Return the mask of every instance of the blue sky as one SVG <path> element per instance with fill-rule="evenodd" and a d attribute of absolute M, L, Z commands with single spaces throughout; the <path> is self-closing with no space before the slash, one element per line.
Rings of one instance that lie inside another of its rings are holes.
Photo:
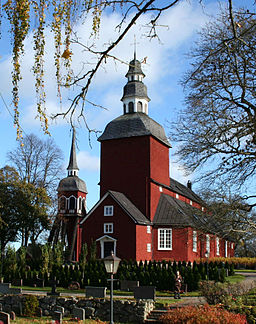
<path fill-rule="evenodd" d="M 220 4 L 226 4 L 227 0 L 220 1 L 210 0 L 205 0 L 202 7 L 197 0 L 183 1 L 174 8 L 163 14 L 159 23 L 161 26 L 158 31 L 161 43 L 157 39 L 150 41 L 144 36 L 146 31 L 145 25 L 150 15 L 142 17 L 138 23 L 133 27 L 129 34 L 112 53 L 127 63 L 133 58 L 133 39 L 135 33 L 137 40 L 137 58 L 142 60 L 147 55 L 147 63 L 142 66 L 143 70 L 146 75 L 144 82 L 148 88 L 148 94 L 151 99 L 149 106 L 149 116 L 164 126 L 168 135 L 168 121 L 175 119 L 179 110 L 183 107 L 184 93 L 179 81 L 189 64 L 184 54 L 189 50 L 196 38 L 196 32 L 219 11 Z M 120 100 L 126 80 L 125 76 L 127 65 L 109 60 L 94 79 L 88 96 L 89 100 L 107 108 L 107 110 L 91 107 L 86 108 L 85 114 L 90 128 L 103 131 L 109 121 L 122 114 L 122 104 Z M 8 163 L 6 153 L 17 146 L 16 137 L 16 130 L 13 125 L 11 101 L 11 52 L 10 41 L 6 32 L 6 22 L 3 23 L 2 28 L 3 35 L 0 41 L 0 96 L 0 168 Z M 87 202 L 88 210 L 96 203 L 99 197 L 99 162 L 100 146 L 95 136 L 91 134 L 91 146 L 89 145 L 88 132 L 83 123 L 77 123 L 78 146 L 77 151 L 78 155 L 79 175 L 86 183 L 88 191 Z M 47 138 L 40 127 L 40 123 L 35 117 L 35 92 L 33 87 L 34 79 L 31 70 L 33 59 L 31 36 L 25 42 L 25 54 L 22 60 L 22 71 L 23 79 L 20 85 L 20 121 L 25 134 L 34 133 L 41 138 Z M 55 72 L 54 71 L 52 36 L 48 31 L 46 40 L 45 73 L 47 98 L 46 106 L 49 115 L 57 112 L 60 108 L 56 94 Z M 60 118 L 51 122 L 50 129 L 51 136 L 64 153 L 63 168 L 63 178 L 66 174 L 66 168 L 68 164 L 71 140 L 70 126 L 67 121 Z M 120 16 L 117 12 L 102 16 L 102 24 L 99 35 L 96 40 L 96 48 L 101 48 L 106 43 L 114 39 L 116 34 L 115 27 L 120 20 Z M 84 63 L 95 60 L 83 51 L 78 45 L 74 45 L 72 49 L 74 54 L 72 67 L 75 72 L 80 71 Z M 171 163 L 170 170 L 171 176 L 185 184 L 189 178 L 193 180 L 193 174 L 188 177 L 184 176 L 182 166 L 174 162 L 173 156 L 174 148 L 170 150 Z M 83 24 L 78 24 L 74 27 L 82 42 L 87 43 L 91 25 L 90 18 Z M 76 90 L 63 91 L 63 99 L 62 110 L 68 107 L 69 100 L 75 94 Z M 234 0 L 234 6 L 252 5 L 253 0 Z"/>

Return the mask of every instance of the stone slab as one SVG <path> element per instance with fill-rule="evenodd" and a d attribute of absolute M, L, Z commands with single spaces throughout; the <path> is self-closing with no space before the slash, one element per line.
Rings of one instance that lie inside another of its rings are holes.
<path fill-rule="evenodd" d="M 9 314 L 4 312 L 0 312 L 0 321 L 1 321 L 5 324 L 10 324 L 10 316 Z"/>
<path fill-rule="evenodd" d="M 63 316 L 61 312 L 59 312 L 55 311 L 52 315 L 52 320 L 57 321 L 58 324 L 62 324 L 62 322 Z"/>
<path fill-rule="evenodd" d="M 106 292 L 107 288 L 105 287 L 98 287 L 89 286 L 85 287 L 85 296 L 87 297 L 102 298 L 106 298 Z"/>
<path fill-rule="evenodd" d="M 142 299 L 146 299 L 155 300 L 155 287 L 153 286 L 143 286 L 139 287 L 135 287 L 134 290 L 134 298 L 137 300 Z"/>
<path fill-rule="evenodd" d="M 136 287 L 139 287 L 139 281 L 125 280 L 121 280 L 120 283 L 120 289 L 124 291 L 134 291 L 132 290 Z"/>
<path fill-rule="evenodd" d="M 79 308 L 74 308 L 73 310 L 73 314 L 74 318 L 75 318 L 79 320 L 85 320 L 85 309 Z"/>

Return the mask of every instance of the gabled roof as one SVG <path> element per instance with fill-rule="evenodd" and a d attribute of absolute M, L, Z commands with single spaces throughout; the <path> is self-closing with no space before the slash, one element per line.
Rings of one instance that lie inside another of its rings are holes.
<path fill-rule="evenodd" d="M 122 193 L 113 191 L 108 191 L 95 205 L 81 222 L 80 224 L 83 224 L 87 218 L 91 217 L 90 216 L 97 207 L 109 196 L 111 196 L 119 205 L 126 213 L 127 215 L 131 217 L 136 224 L 143 225 L 150 225 L 152 224 L 146 216 L 140 212 L 138 208 Z"/>
<path fill-rule="evenodd" d="M 197 228 L 202 226 L 202 222 L 198 214 L 200 211 L 194 207 L 193 207 L 182 201 L 172 197 L 166 194 L 161 194 L 160 198 L 155 215 L 153 221 L 154 225 L 166 225 L 186 227 L 188 226 L 192 227 Z"/>

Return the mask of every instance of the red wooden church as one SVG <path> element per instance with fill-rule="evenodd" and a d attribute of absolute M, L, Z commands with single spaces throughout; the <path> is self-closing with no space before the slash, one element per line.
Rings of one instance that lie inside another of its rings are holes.
<path fill-rule="evenodd" d="M 72 143 L 68 177 L 61 181 L 58 189 L 59 201 L 59 218 L 63 224 L 61 231 L 65 237 L 70 253 L 70 259 L 78 260 L 81 245 L 86 242 L 89 248 L 92 241 L 96 241 L 98 257 L 102 258 L 108 256 L 112 250 L 120 259 L 145 260 L 182 260 L 189 261 L 205 256 L 208 251 L 210 257 L 217 256 L 222 256 L 226 257 L 234 255 L 234 244 L 230 241 L 217 236 L 213 233 L 204 232 L 200 220 L 200 213 L 205 213 L 203 201 L 192 190 L 190 181 L 186 186 L 169 177 L 169 153 L 170 145 L 162 126 L 148 116 L 148 105 L 150 100 L 147 94 L 147 88 L 143 82 L 144 74 L 141 68 L 141 63 L 135 57 L 130 63 L 122 98 L 123 106 L 123 114 L 109 123 L 102 134 L 98 139 L 101 145 L 100 172 L 100 198 L 96 205 L 86 214 L 82 213 L 87 191 L 85 184 L 77 175 L 78 169 L 75 156 L 74 137 Z"/>

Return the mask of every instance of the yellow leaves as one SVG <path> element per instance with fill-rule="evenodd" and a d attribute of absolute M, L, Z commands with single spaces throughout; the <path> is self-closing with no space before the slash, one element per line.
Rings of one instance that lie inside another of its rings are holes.
<path fill-rule="evenodd" d="M 61 57 L 65 59 L 69 59 L 71 56 L 72 55 L 74 54 L 67 48 L 67 50 L 66 48 Z"/>

